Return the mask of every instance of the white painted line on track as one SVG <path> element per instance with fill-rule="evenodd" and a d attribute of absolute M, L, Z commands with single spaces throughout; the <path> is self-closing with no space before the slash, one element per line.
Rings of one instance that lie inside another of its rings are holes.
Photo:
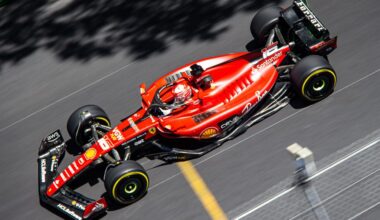
<path fill-rule="evenodd" d="M 235 147 L 241 143 L 250 139 L 262 133 L 279 124 L 291 118 L 307 109 L 311 107 L 311 106 L 304 108 L 295 112 L 290 115 L 263 129 L 235 143 L 230 146 L 223 149 L 213 154 L 198 162 L 193 165 L 197 166 L 205 162 L 210 159 L 219 155 Z M 334 96 L 345 90 L 350 87 L 351 87 L 368 78 L 374 75 L 379 72 L 380 72 L 380 68 L 363 77 L 349 84 L 338 90 L 329 96 Z M 152 186 L 151 189 L 157 188 L 158 186 L 163 184 L 176 177 L 177 176 L 181 175 L 181 173 L 177 173 L 160 182 Z"/>
<path fill-rule="evenodd" d="M 344 90 L 364 80 L 374 75 L 379 72 L 380 72 L 380 68 L 363 77 L 349 84 L 338 90 L 331 95 L 332 97 L 335 94 L 339 93 Z"/>
<path fill-rule="evenodd" d="M 0 129 L 0 133 L 13 126 L 37 114 L 47 109 L 64 100 L 74 95 L 79 93 L 84 90 L 114 75 L 125 69 L 131 65 L 135 63 L 135 61 L 132 61 L 134 62 L 129 63 L 114 71 L 109 73 L 95 81 L 61 98 L 55 101 L 36 111 L 8 125 Z M 169 42 L 168 41 L 168 46 L 175 42 L 173 41 Z M 191 52 L 192 52 L 196 50 L 195 48 L 194 50 L 188 51 Z"/>
<path fill-rule="evenodd" d="M 279 124 L 289 119 L 302 112 L 311 107 L 311 106 L 304 108 L 295 112 L 292 114 L 261 130 L 251 135 L 232 145 L 214 154 L 195 164 L 195 166 L 196 166 L 220 154 L 233 148 L 239 144 L 254 137 Z M 358 83 L 370 77 L 379 72 L 380 72 L 380 69 L 378 69 L 373 72 L 359 79 L 340 89 L 335 92 L 331 95 L 329 96 L 333 96 Z"/>
<path fill-rule="evenodd" d="M 96 84 L 108 78 L 125 69 L 129 66 L 135 62 L 132 62 L 112 72 L 111 72 L 95 81 L 67 95 L 59 99 L 32 113 L 0 129 L 0 132 L 2 132 L 11 127 L 35 115 L 49 108 L 74 95 L 79 93 Z"/>
<path fill-rule="evenodd" d="M 74 95 L 79 93 L 84 90 L 108 78 L 125 69 L 129 66 L 133 64 L 135 62 L 132 62 L 112 72 L 85 86 L 59 99 L 32 113 L 0 129 L 0 133 L 11 127 L 35 115 L 49 108 Z M 380 72 L 380 69 L 378 69 L 373 72 L 363 77 L 358 80 L 353 82 L 346 86 L 338 90 L 330 96 L 332 96 L 356 84 L 361 81 L 366 79 L 379 72 Z M 288 119 L 301 112 L 308 108 L 309 107 L 307 107 L 296 112 L 287 117 L 268 127 L 263 130 L 264 131 L 277 124 Z M 258 134 L 253 134 L 252 137 L 256 135 Z M 196 165 L 200 163 L 195 164 Z"/>
<path fill-rule="evenodd" d="M 366 145 L 347 155 L 339 160 L 324 168 L 319 171 L 314 175 L 310 177 L 307 181 L 316 178 L 324 173 L 337 166 L 353 157 L 358 154 L 359 154 L 364 151 L 372 147 L 378 143 L 380 142 L 380 140 L 378 139 Z"/>
<path fill-rule="evenodd" d="M 336 197 L 346 191 L 358 184 L 364 181 L 370 177 L 374 175 L 380 171 L 380 169 L 377 169 L 364 177 L 352 183 L 335 193 L 325 199 L 315 206 L 308 208 L 301 212 L 289 219 L 290 220 L 294 220 L 309 212 L 314 209 L 314 208 L 322 205 L 332 199 Z"/>
<path fill-rule="evenodd" d="M 360 216 L 366 212 L 367 212 L 377 206 L 380 205 L 380 202 L 378 202 L 374 204 L 366 209 L 364 209 L 364 210 L 349 218 L 348 220 L 352 220 L 355 219 Z"/>
<path fill-rule="evenodd" d="M 309 178 L 308 179 L 307 181 L 310 180 L 314 179 L 319 176 L 333 168 L 341 164 L 351 158 L 370 148 L 374 146 L 378 143 L 380 142 L 380 139 L 376 139 L 378 140 L 373 141 L 366 145 L 361 147 L 353 152 L 330 164 L 325 167 Z M 289 193 L 297 188 L 298 187 L 294 186 L 282 192 L 271 198 L 249 210 L 234 218 L 234 220 L 238 220 L 242 219 L 255 212 L 266 205 L 275 200 Z M 361 179 L 360 181 L 356 181 L 354 184 L 358 183 L 358 182 L 362 181 Z M 299 217 L 299 215 L 296 216 L 291 219 L 294 219 L 295 217 Z M 377 173 L 380 170 L 376 170 Z M 373 173 L 369 174 L 373 176 Z M 327 199 L 326 200 L 330 199 L 330 197 Z M 364 177 L 367 178 L 368 176 Z M 322 203 L 325 202 L 324 200 Z M 351 187 L 352 183 L 350 186 Z"/>
<path fill-rule="evenodd" d="M 234 220 L 239 220 L 246 217 L 256 211 L 270 203 L 279 198 L 294 190 L 297 187 L 295 186 L 292 187 L 288 189 L 283 191 L 275 196 L 260 204 L 252 209 L 245 212 L 238 216 L 239 217 L 234 218 Z"/>
<path fill-rule="evenodd" d="M 0 133 L 11 127 L 39 113 L 70 97 L 100 82 L 101 81 L 106 79 L 125 69 L 134 63 L 132 62 L 108 74 L 78 90 L 75 91 L 59 99 L 40 109 L 14 122 L 7 126 L 0 129 Z M 289 119 L 309 108 L 310 107 L 308 107 L 301 109 L 269 126 L 259 131 L 224 149 L 198 162 L 193 166 L 197 166 L 216 156 L 217 156 L 235 147 L 239 144 L 252 138 Z M 338 90 L 329 96 L 333 96 L 354 85 L 380 72 L 380 68 L 371 73 L 349 84 Z M 176 177 L 181 175 L 181 173 L 177 173 L 150 187 L 151 190 L 167 182 Z"/>

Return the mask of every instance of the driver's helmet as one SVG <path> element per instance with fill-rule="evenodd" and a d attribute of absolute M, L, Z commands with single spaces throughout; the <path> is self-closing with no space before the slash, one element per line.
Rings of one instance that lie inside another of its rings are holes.
<path fill-rule="evenodd" d="M 191 88 L 188 84 L 184 83 L 180 83 L 176 85 L 175 86 L 172 91 L 172 92 L 174 96 L 174 104 L 182 104 L 186 101 L 191 98 L 192 94 Z"/>

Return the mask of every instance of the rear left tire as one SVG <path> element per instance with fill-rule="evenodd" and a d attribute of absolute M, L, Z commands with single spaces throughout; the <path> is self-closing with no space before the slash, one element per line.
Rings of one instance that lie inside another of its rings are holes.
<path fill-rule="evenodd" d="M 333 92 L 336 85 L 337 77 L 335 71 L 326 59 L 320 56 L 315 55 L 311 55 L 304 58 L 296 64 L 291 73 L 291 79 L 297 91 L 301 97 L 308 101 L 312 102 L 316 102 L 321 100 L 327 97 Z"/>

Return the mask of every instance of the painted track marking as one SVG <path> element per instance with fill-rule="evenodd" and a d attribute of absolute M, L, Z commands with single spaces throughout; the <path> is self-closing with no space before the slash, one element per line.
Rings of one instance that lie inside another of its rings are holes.
<path fill-rule="evenodd" d="M 378 202 L 376 203 L 360 212 L 348 219 L 348 220 L 352 220 L 355 219 L 360 216 L 366 212 L 367 212 L 372 209 L 379 205 L 380 205 L 380 202 Z"/>
<path fill-rule="evenodd" d="M 336 197 L 341 194 L 358 184 L 366 180 L 372 176 L 376 174 L 380 171 L 380 169 L 377 169 L 364 177 L 352 183 L 335 193 L 323 200 L 318 204 L 312 207 L 308 208 L 301 212 L 289 219 L 290 220 L 294 220 L 309 212 L 315 208 L 316 207 L 320 206 Z"/>
<path fill-rule="evenodd" d="M 370 148 L 374 146 L 380 142 L 380 138 L 376 140 L 371 142 L 350 153 L 338 160 L 326 166 L 319 171 L 307 180 L 311 180 L 317 177 L 331 169 L 337 166 L 351 158 Z M 239 220 L 244 218 L 255 212 L 263 207 L 267 205 L 271 202 L 283 196 L 296 189 L 298 187 L 294 186 L 284 191 L 283 191 L 269 199 L 254 207 L 250 209 L 236 217 L 232 218 L 235 220 Z M 379 170 L 375 171 L 378 172 Z"/>
<path fill-rule="evenodd" d="M 70 97 L 94 85 L 107 78 L 108 78 L 125 69 L 133 63 L 131 63 L 122 67 L 117 70 L 106 75 L 80 89 L 73 92 L 61 98 L 38 110 L 0 129 L 0 133 L 11 127 L 39 113 Z M 225 148 L 206 158 L 196 163 L 194 166 L 195 167 L 235 147 L 241 143 L 250 139 L 289 119 L 309 108 L 310 106 L 303 109 L 297 111 L 292 114 L 261 130 L 249 136 L 230 146 Z M 374 75 L 379 72 L 380 72 L 380 68 L 367 75 L 351 83 L 338 90 L 329 96 L 334 96 L 345 90 Z M 173 179 L 182 173 L 177 173 L 173 175 L 152 186 L 151 190 Z"/>
<path fill-rule="evenodd" d="M 59 99 L 58 99 L 42 108 L 8 125 L 0 129 L 0 132 L 2 132 L 15 125 L 39 113 L 61 102 L 74 95 L 79 93 L 108 78 L 125 69 L 129 66 L 133 64 L 134 62 L 127 64 L 116 70 L 107 74 L 106 75 L 79 89 L 74 91 L 67 95 Z"/>
<path fill-rule="evenodd" d="M 205 209 L 209 215 L 213 220 L 227 220 L 226 214 L 224 212 L 211 192 L 208 188 L 206 184 L 193 165 L 190 161 L 181 162 L 177 163 L 177 165 L 183 174 L 185 178 L 195 193 Z"/>
<path fill-rule="evenodd" d="M 32 113 L 0 129 L 0 133 L 11 127 L 35 115 L 49 108 L 74 95 L 79 93 L 84 90 L 108 78 L 125 69 L 129 66 L 133 64 L 135 62 L 132 62 L 112 72 L 111 72 L 95 81 L 59 99 Z M 352 86 L 365 79 L 375 74 L 380 71 L 380 69 L 378 69 L 373 72 L 367 75 L 356 81 L 355 81 L 348 85 L 338 90 L 334 93 L 332 95 L 336 94 L 345 89 Z M 281 122 L 301 112 L 305 109 L 307 109 L 308 108 L 304 108 L 281 120 L 278 122 Z M 272 127 L 274 126 L 270 126 L 268 127 Z M 273 124 L 276 125 L 277 123 Z M 267 127 L 266 129 L 263 130 L 267 130 Z"/>

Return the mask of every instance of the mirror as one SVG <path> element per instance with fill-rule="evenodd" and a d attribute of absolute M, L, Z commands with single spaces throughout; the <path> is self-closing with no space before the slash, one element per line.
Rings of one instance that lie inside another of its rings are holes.
<path fill-rule="evenodd" d="M 146 87 L 145 83 L 142 83 L 140 86 L 140 94 L 142 95 L 146 93 Z"/>

